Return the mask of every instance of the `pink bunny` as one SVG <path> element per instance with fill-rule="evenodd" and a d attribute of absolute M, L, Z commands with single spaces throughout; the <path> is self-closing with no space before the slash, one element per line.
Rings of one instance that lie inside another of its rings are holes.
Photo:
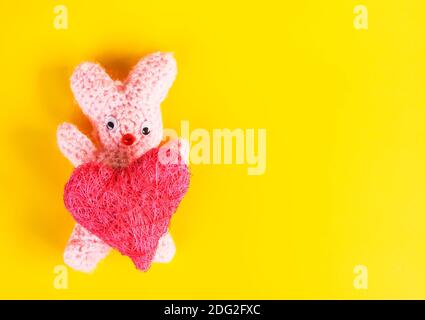
<path fill-rule="evenodd" d="M 94 129 L 94 136 L 99 142 L 99 147 L 95 147 L 91 140 L 77 129 L 74 125 L 67 123 L 60 125 L 57 132 L 57 137 L 60 150 L 72 163 L 76 167 L 84 163 L 94 161 L 106 163 L 114 167 L 121 167 L 125 166 L 151 149 L 159 145 L 163 137 L 163 127 L 160 106 L 175 78 L 177 70 L 175 61 L 171 53 L 154 53 L 139 61 L 125 82 L 112 80 L 100 65 L 93 63 L 83 63 L 77 67 L 71 78 L 71 87 L 75 97 L 83 112 L 90 120 Z M 106 257 L 111 249 L 107 244 L 76 223 L 64 253 L 64 260 L 67 265 L 79 271 L 88 272 L 93 271 L 99 261 Z M 171 236 L 168 232 L 161 238 L 153 261 L 166 263 L 172 259 L 175 253 L 175 246 Z M 166 143 L 169 148 L 177 148 L 185 162 L 187 163 L 188 142 L 180 139 Z"/>

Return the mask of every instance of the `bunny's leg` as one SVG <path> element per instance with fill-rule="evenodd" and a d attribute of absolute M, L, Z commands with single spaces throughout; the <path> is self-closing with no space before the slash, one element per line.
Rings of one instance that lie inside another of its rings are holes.
<path fill-rule="evenodd" d="M 171 261 L 175 255 L 176 249 L 174 242 L 169 232 L 167 232 L 159 241 L 157 250 L 154 257 L 153 262 L 163 263 L 167 263 Z"/>
<path fill-rule="evenodd" d="M 98 263 L 108 255 L 111 249 L 107 244 L 78 224 L 76 224 L 66 247 L 64 254 L 64 260 L 67 265 L 76 270 L 84 272 L 90 272 L 94 270 Z"/>

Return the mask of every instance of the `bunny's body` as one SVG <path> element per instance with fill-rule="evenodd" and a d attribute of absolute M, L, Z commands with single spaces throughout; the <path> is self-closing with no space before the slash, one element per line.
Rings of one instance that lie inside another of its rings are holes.
<path fill-rule="evenodd" d="M 171 54 L 157 53 L 148 56 L 140 61 L 133 70 L 125 82 L 113 81 L 99 65 L 92 63 L 84 63 L 77 67 L 71 78 L 71 87 L 75 97 L 83 112 L 89 117 L 94 129 L 94 134 L 99 142 L 99 147 L 95 146 L 90 139 L 79 131 L 74 125 L 66 123 L 59 126 L 57 134 L 59 147 L 62 152 L 72 163 L 76 167 L 88 162 L 101 162 L 114 167 L 124 167 L 151 149 L 157 147 L 163 138 L 163 131 L 160 104 L 165 97 L 176 76 L 176 63 Z M 101 260 L 110 252 L 111 248 L 100 239 L 78 224 L 76 224 L 64 253 L 64 260 L 71 267 L 79 271 L 88 272 L 92 271 Z M 175 254 L 175 247 L 171 236 L 168 232 L 161 238 L 153 261 L 160 262 L 169 262 Z M 187 161 L 187 143 L 181 140 L 175 140 L 168 143 L 170 148 L 178 149 L 184 161 Z"/>

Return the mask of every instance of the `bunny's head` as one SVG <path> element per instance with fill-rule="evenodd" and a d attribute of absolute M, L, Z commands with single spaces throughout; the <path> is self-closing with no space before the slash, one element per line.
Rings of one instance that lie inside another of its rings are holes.
<path fill-rule="evenodd" d="M 96 133 L 105 152 L 121 159 L 131 160 L 141 155 L 161 142 L 163 134 L 163 127 L 160 106 L 175 78 L 177 70 L 175 61 L 171 53 L 154 53 L 139 61 L 125 82 L 112 80 L 102 67 L 94 63 L 84 63 L 78 66 L 71 77 L 71 87 L 75 97 L 84 114 L 88 116 L 94 126 Z"/>

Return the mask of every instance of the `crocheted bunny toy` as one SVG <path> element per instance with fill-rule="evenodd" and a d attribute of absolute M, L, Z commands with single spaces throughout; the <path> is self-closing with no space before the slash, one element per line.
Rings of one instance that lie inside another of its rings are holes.
<path fill-rule="evenodd" d="M 100 65 L 93 63 L 83 63 L 77 67 L 71 78 L 71 89 L 84 114 L 90 119 L 94 129 L 93 137 L 96 144 L 78 130 L 74 125 L 67 123 L 60 125 L 57 132 L 58 145 L 61 151 L 76 168 L 65 189 L 65 205 L 77 221 L 64 253 L 64 262 L 74 269 L 84 272 L 91 272 L 103 258 L 107 256 L 112 247 L 131 258 L 138 269 L 147 270 L 152 262 L 170 262 L 175 253 L 175 246 L 172 238 L 168 231 L 169 220 L 187 190 L 189 179 L 187 168 L 188 143 L 181 139 L 170 141 L 160 148 L 158 147 L 163 137 L 163 129 L 160 106 L 175 78 L 177 70 L 175 61 L 171 53 L 154 53 L 140 60 L 124 82 L 112 80 Z M 176 154 L 179 160 L 177 164 L 160 164 L 161 149 Z"/>

